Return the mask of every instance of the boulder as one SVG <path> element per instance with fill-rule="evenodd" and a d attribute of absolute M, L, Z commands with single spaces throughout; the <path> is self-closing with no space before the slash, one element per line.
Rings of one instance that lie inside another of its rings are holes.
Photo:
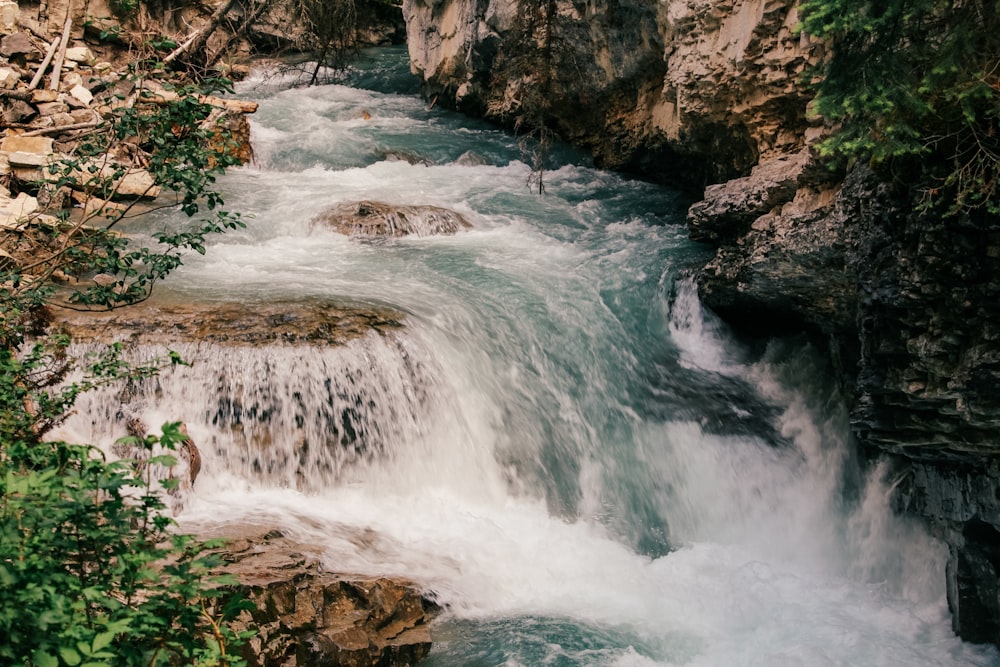
<path fill-rule="evenodd" d="M 398 237 L 410 235 L 420 236 L 453 234 L 463 229 L 471 228 L 471 224 L 459 213 L 444 208 L 433 206 L 405 206 L 365 200 L 338 204 L 314 220 L 314 223 L 326 225 L 343 234 L 359 237 Z"/>
<path fill-rule="evenodd" d="M 5 36 L 0 42 L 0 56 L 11 58 L 20 55 L 26 55 L 38 52 L 26 33 L 18 31 Z"/>
<path fill-rule="evenodd" d="M 219 572 L 234 576 L 239 583 L 236 589 L 253 604 L 250 610 L 242 612 L 235 624 L 237 630 L 253 630 L 257 632 L 244 648 L 243 657 L 251 667 L 270 665 L 334 665 L 344 667 L 398 667 L 413 665 L 429 653 L 432 643 L 428 625 L 441 609 L 411 582 L 398 578 L 355 576 L 331 573 L 321 568 L 319 550 L 291 539 L 279 530 L 244 526 L 226 528 L 223 535 L 232 541 L 219 554 L 226 563 Z"/>
<path fill-rule="evenodd" d="M 762 162 L 753 168 L 749 176 L 709 186 L 705 190 L 703 200 L 692 205 L 687 213 L 690 236 L 693 240 L 715 242 L 744 232 L 754 220 L 775 208 L 792 200 L 798 190 L 800 177 L 809 158 L 808 149 L 798 153 Z"/>
<path fill-rule="evenodd" d="M 847 259 L 847 252 L 856 235 L 852 221 L 858 196 L 852 188 L 819 190 L 803 188 L 789 201 L 752 221 L 734 242 L 724 243 L 698 276 L 699 293 L 704 303 L 744 330 L 767 334 L 805 329 L 828 334 L 841 333 L 848 339 L 852 338 L 857 300 L 856 275 Z M 752 197 L 754 201 L 765 207 L 767 197 Z M 708 223 L 707 227 L 721 230 L 722 224 L 714 226 Z"/>

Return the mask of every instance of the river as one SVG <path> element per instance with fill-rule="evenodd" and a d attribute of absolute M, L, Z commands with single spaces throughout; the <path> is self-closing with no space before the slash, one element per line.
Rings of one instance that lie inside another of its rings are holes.
<path fill-rule="evenodd" d="M 583 154 L 557 147 L 544 196 L 533 193 L 516 138 L 494 127 L 427 105 L 406 72 L 405 51 L 372 51 L 345 84 L 292 88 L 288 76 L 256 74 L 239 92 L 262 102 L 252 119 L 255 162 L 220 179 L 228 207 L 244 213 L 248 228 L 213 240 L 205 256 L 192 256 L 164 288 L 171 298 L 213 300 L 340 299 L 394 307 L 407 315 L 403 331 L 334 350 L 292 345 L 235 349 L 162 378 L 143 418 L 150 424 L 183 418 L 203 451 L 203 471 L 181 520 L 186 529 L 247 520 L 275 524 L 323 547 L 331 570 L 412 577 L 448 610 L 435 622 L 429 667 L 644 666 L 990 665 L 999 663 L 995 650 L 963 644 L 953 636 L 944 596 L 944 548 L 916 525 L 889 513 L 883 468 L 861 475 L 851 452 L 846 410 L 821 356 L 804 340 L 740 341 L 699 304 L 690 276 L 710 251 L 686 239 L 683 198 L 668 189 L 592 168 Z M 463 214 L 473 228 L 453 235 L 359 242 L 312 223 L 334 203 L 363 199 L 447 207 Z M 294 433 L 338 428 L 342 445 L 303 454 Z M 233 404 L 242 410 L 240 438 L 232 434 Z M 96 435 L 82 419 L 75 427 L 83 438 Z"/>

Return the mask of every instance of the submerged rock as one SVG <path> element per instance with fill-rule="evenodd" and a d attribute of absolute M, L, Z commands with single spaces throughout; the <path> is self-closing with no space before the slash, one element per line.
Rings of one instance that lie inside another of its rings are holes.
<path fill-rule="evenodd" d="M 430 653 L 431 641 L 428 625 L 440 611 L 440 607 L 408 580 L 398 578 L 355 576 L 328 572 L 321 567 L 319 549 L 287 538 L 280 530 L 267 531 L 258 527 L 226 528 L 224 537 L 233 538 L 220 555 L 226 563 L 221 572 L 235 576 L 239 583 L 237 588 L 252 604 L 252 610 L 242 612 L 234 625 L 237 630 L 253 630 L 257 633 L 244 647 L 243 656 L 251 667 L 270 665 L 332 665 L 346 667 L 399 667 L 413 665 Z"/>
<path fill-rule="evenodd" d="M 398 150 L 387 150 L 379 154 L 380 158 L 388 162 L 405 162 L 412 165 L 431 166 L 434 164 L 433 160 L 414 152 Z"/>
<path fill-rule="evenodd" d="M 427 205 L 419 206 L 405 206 L 365 200 L 339 204 L 317 218 L 314 222 L 327 225 L 343 234 L 360 237 L 389 237 L 441 235 L 448 235 L 473 227 L 461 214 L 441 207 Z"/>

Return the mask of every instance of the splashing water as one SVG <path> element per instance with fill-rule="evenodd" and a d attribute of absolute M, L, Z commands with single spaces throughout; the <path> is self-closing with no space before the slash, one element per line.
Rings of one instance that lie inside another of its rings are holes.
<path fill-rule="evenodd" d="M 165 375 L 128 406 L 149 424 L 182 418 L 203 450 L 203 470 L 182 518 L 184 527 L 204 530 L 232 520 L 276 525 L 323 548 L 327 566 L 342 571 L 407 576 L 433 592 L 448 611 L 433 629 L 432 667 L 483 665 L 711 665 L 997 665 L 996 652 L 961 644 L 951 633 L 944 600 L 943 549 L 916 526 L 890 515 L 883 469 L 856 481 L 845 409 L 820 358 L 802 341 L 774 341 L 762 349 L 741 346 L 700 304 L 687 273 L 707 256 L 685 237 L 682 200 L 669 190 L 595 170 L 566 148 L 542 198 L 530 193 L 514 139 L 498 129 L 426 106 L 410 92 L 396 93 L 402 54 L 381 50 L 355 78 L 368 87 L 289 88 L 281 81 L 247 93 L 263 101 L 252 123 L 257 162 L 221 179 L 230 206 L 253 216 L 247 229 L 217 240 L 204 258 L 192 257 L 167 287 L 173 300 L 339 299 L 388 305 L 406 313 L 404 329 L 331 348 L 277 344 L 255 347 L 193 343 L 174 346 L 195 365 Z M 309 223 L 333 206 L 359 200 L 450 209 L 472 224 L 456 234 L 361 242 Z M 94 396 L 67 429 L 83 438 L 111 440 L 120 426 L 121 403 L 113 393 Z M 155 232 L 156 219 L 132 233 Z"/>

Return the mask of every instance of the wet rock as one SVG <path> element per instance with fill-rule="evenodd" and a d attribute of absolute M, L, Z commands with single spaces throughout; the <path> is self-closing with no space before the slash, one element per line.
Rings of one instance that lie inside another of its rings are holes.
<path fill-rule="evenodd" d="M 854 335 L 854 314 L 857 302 L 857 276 L 846 256 L 856 234 L 853 219 L 857 194 L 850 190 L 814 191 L 802 188 L 785 205 L 757 218 L 735 241 L 721 245 L 715 256 L 698 275 L 699 292 L 705 304 L 745 331 L 762 334 L 799 331 L 804 328 L 828 334 L 843 333 L 849 337 Z"/>
<path fill-rule="evenodd" d="M 761 399 L 759 392 L 747 381 L 710 371 L 686 369 L 673 363 L 665 364 L 655 363 L 645 371 L 648 378 L 649 396 L 642 396 L 639 408 L 644 417 L 666 421 L 690 421 L 698 424 L 704 432 L 722 435 L 738 435 L 760 438 L 775 447 L 791 446 L 791 441 L 781 434 L 779 420 L 782 409 Z"/>
<path fill-rule="evenodd" d="M 236 622 L 237 629 L 253 629 L 258 633 L 245 647 L 243 656 L 252 667 L 295 664 L 352 667 L 400 667 L 414 665 L 429 653 L 431 646 L 429 624 L 441 609 L 409 581 L 395 578 L 353 576 L 332 573 L 321 568 L 318 550 L 284 536 L 280 530 L 269 530 L 256 527 L 227 527 L 221 536 L 233 539 L 220 555 L 227 562 L 222 571 L 237 578 L 240 592 L 254 605 L 251 610 L 243 612 Z"/>
<path fill-rule="evenodd" d="M 329 226 L 340 233 L 352 236 L 377 238 L 386 237 L 441 235 L 448 235 L 472 227 L 461 214 L 444 208 L 433 206 L 404 206 L 366 200 L 339 204 L 317 218 L 314 222 Z"/>
<path fill-rule="evenodd" d="M 997 643 L 1000 632 L 1000 506 L 997 482 L 1000 477 L 1000 461 L 992 459 L 985 465 L 967 462 L 913 461 L 900 458 L 897 487 L 893 499 L 897 510 L 924 517 L 933 533 L 949 545 L 949 555 L 946 571 L 947 598 L 955 632 L 968 641 L 979 643 Z"/>
<path fill-rule="evenodd" d="M 380 153 L 381 159 L 391 162 L 405 162 L 412 165 L 430 166 L 434 163 L 430 159 L 413 152 L 397 150 L 388 150 Z"/>
<path fill-rule="evenodd" d="M 705 189 L 703 200 L 692 205 L 687 217 L 691 240 L 715 242 L 743 233 L 755 219 L 792 200 L 798 190 L 800 177 L 809 158 L 808 151 L 804 150 L 794 155 L 781 157 L 762 162 L 753 168 L 749 176 L 710 186 Z"/>
<path fill-rule="evenodd" d="M 175 341 L 212 342 L 234 345 L 259 345 L 277 343 L 312 343 L 328 345 L 339 345 L 374 332 L 384 332 L 400 328 L 403 320 L 403 314 L 387 308 L 371 306 L 304 301 L 280 303 L 205 303 L 199 304 L 145 303 L 112 312 L 62 313 L 58 324 L 69 332 L 76 341 L 97 340 L 107 342 L 124 339 L 140 344 L 168 344 Z"/>
<path fill-rule="evenodd" d="M 485 156 L 470 150 L 463 153 L 452 163 L 459 166 L 466 166 L 473 167 L 490 165 L 493 163 Z"/>

